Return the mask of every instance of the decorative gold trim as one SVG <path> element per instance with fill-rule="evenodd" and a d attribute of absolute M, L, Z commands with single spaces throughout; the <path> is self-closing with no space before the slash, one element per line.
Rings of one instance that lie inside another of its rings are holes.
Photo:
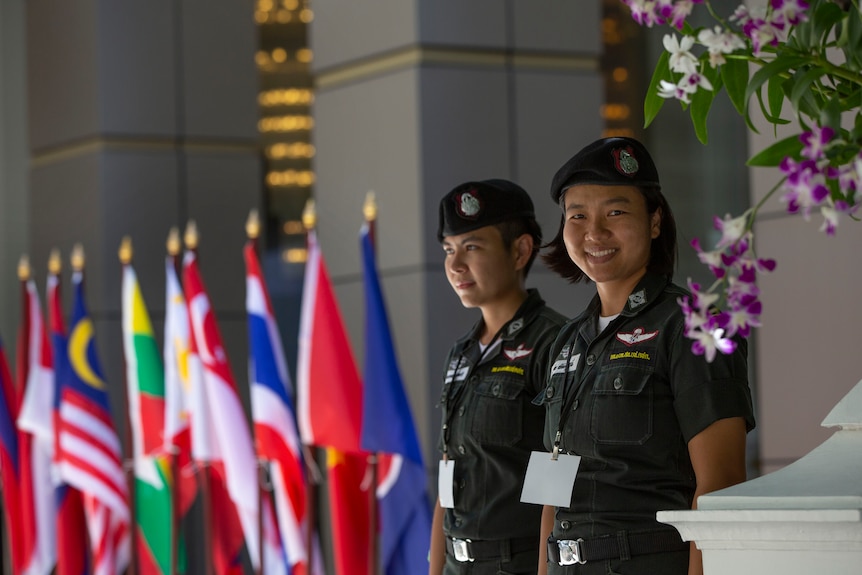
<path fill-rule="evenodd" d="M 362 79 L 374 75 L 392 72 L 425 64 L 442 64 L 489 67 L 502 67 L 507 64 L 508 54 L 498 51 L 477 51 L 411 47 L 398 51 L 322 71 L 315 76 L 315 84 L 317 88 L 328 88 Z M 586 55 L 576 56 L 545 53 L 535 54 L 517 53 L 512 56 L 511 61 L 516 68 L 533 70 L 538 69 L 599 72 L 600 68 L 599 55 Z"/>

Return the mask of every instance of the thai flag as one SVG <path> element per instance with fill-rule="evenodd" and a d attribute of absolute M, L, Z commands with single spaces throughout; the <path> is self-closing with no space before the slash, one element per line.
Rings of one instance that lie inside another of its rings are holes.
<path fill-rule="evenodd" d="M 16 425 L 17 407 L 17 396 L 1 340 L 0 342 L 0 477 L 2 477 L 2 491 L 5 514 L 5 525 L 11 550 L 12 568 L 14 573 L 20 573 L 22 560 L 22 536 L 20 506 L 21 468 L 19 457 L 19 443 Z"/>
<path fill-rule="evenodd" d="M 74 305 L 67 347 L 68 366 L 62 373 L 58 372 L 59 406 L 56 421 L 57 445 L 57 457 L 61 478 L 83 493 L 84 507 L 93 560 L 93 575 L 116 575 L 123 572 L 129 564 L 131 548 L 130 515 L 127 482 L 123 469 L 120 443 L 112 418 L 106 381 L 103 376 L 96 351 L 93 323 L 85 306 L 83 288 L 83 274 L 77 270 L 73 275 Z"/>
<path fill-rule="evenodd" d="M 188 251 L 184 261 L 184 285 L 189 314 L 191 341 L 189 357 L 189 369 L 192 379 L 191 417 L 192 421 L 192 453 L 195 461 L 211 463 L 223 475 L 225 490 L 234 506 L 245 536 L 245 542 L 253 568 L 258 569 L 260 564 L 259 541 L 259 495 L 258 472 L 250 430 L 211 305 L 198 269 L 195 252 Z M 225 508 L 227 502 L 212 501 Z"/>
<path fill-rule="evenodd" d="M 22 447 L 28 451 L 21 454 L 22 460 L 27 457 L 30 469 L 29 480 L 22 486 L 21 501 L 21 511 L 24 530 L 28 533 L 29 544 L 25 546 L 22 575 L 49 575 L 56 562 L 57 530 L 57 512 L 52 475 L 54 447 L 54 434 L 52 416 L 53 407 L 54 379 L 51 351 L 41 311 L 38 292 L 35 282 L 31 279 L 26 282 L 23 309 L 22 336 L 19 342 L 19 372 L 25 381 L 22 404 L 18 419 L 18 426 L 27 442 Z"/>
<path fill-rule="evenodd" d="M 361 440 L 363 449 L 373 452 L 380 452 L 377 491 L 381 539 L 381 559 L 386 575 L 426 572 L 428 567 L 427 558 L 431 525 L 430 505 L 427 493 L 425 471 L 418 439 L 409 404 L 399 371 L 376 265 L 376 260 L 369 225 L 365 224 L 360 233 L 365 294 L 365 341 L 363 423 Z"/>
<path fill-rule="evenodd" d="M 262 459 L 269 461 L 277 519 L 278 533 L 292 573 L 305 573 L 308 562 L 306 547 L 306 488 L 302 455 L 293 402 L 291 397 L 287 367 L 272 307 L 253 242 L 247 242 L 244 251 L 246 270 L 246 305 L 248 317 L 250 361 L 249 372 L 251 402 L 258 456 Z M 269 542 L 270 537 L 265 534 L 264 539 Z"/>

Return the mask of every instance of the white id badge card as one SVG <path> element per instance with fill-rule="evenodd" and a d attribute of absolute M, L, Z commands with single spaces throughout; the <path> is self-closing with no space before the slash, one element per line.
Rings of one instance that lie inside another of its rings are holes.
<path fill-rule="evenodd" d="M 521 502 L 567 508 L 571 506 L 574 484 L 581 458 L 577 456 L 559 454 L 558 459 L 553 461 L 551 453 L 535 451 L 531 453 L 520 500 Z"/>
<path fill-rule="evenodd" d="M 454 460 L 439 460 L 438 483 L 438 494 L 441 507 L 446 508 L 454 508 L 454 494 L 453 490 L 454 476 Z"/>

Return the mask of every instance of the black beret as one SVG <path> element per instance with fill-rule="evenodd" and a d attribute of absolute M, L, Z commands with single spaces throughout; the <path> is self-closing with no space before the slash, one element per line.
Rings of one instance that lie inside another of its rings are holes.
<path fill-rule="evenodd" d="M 579 184 L 590 184 L 611 186 L 626 185 L 641 187 L 660 187 L 658 172 L 649 154 L 643 144 L 633 138 L 623 137 L 611 137 L 597 140 L 582 149 L 565 163 L 556 173 L 551 183 L 551 198 L 558 204 L 563 191 L 567 188 Z"/>
<path fill-rule="evenodd" d="M 440 200 L 437 239 L 442 242 L 444 237 L 458 235 L 483 227 L 514 219 L 535 217 L 534 208 L 531 198 L 525 190 L 513 182 L 501 179 L 490 179 L 486 180 L 466 182 L 456 187 Z"/>

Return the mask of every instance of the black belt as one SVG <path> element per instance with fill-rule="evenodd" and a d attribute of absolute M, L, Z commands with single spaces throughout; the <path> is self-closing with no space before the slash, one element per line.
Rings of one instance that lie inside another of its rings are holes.
<path fill-rule="evenodd" d="M 538 552 L 538 540 L 536 536 L 511 539 L 491 540 L 476 540 L 445 537 L 447 554 L 452 555 L 457 560 L 463 562 L 468 561 L 496 559 L 531 550 Z"/>
<path fill-rule="evenodd" d="M 689 548 L 689 543 L 682 541 L 678 531 L 665 529 L 637 532 L 630 532 L 622 531 L 615 534 L 610 534 L 583 539 L 565 540 L 548 537 L 548 559 L 562 565 L 582 564 L 591 561 L 610 559 L 627 559 L 632 556 L 661 552 L 680 551 Z"/>

